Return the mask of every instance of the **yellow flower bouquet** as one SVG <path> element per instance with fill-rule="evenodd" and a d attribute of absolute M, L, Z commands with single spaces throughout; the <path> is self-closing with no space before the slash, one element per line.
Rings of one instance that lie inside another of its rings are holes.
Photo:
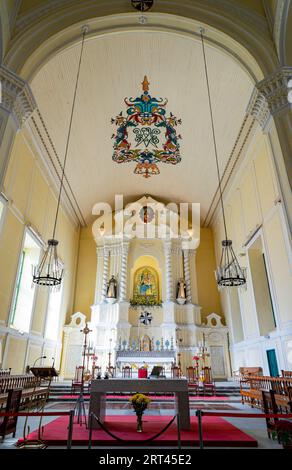
<path fill-rule="evenodd" d="M 139 393 L 134 394 L 129 400 L 131 403 L 136 414 L 137 418 L 137 432 L 142 432 L 142 416 L 144 412 L 147 408 L 149 404 L 152 401 L 146 395 Z"/>

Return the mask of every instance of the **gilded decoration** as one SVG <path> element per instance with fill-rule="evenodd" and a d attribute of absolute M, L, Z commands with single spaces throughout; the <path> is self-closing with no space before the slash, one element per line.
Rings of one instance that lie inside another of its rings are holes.
<path fill-rule="evenodd" d="M 151 267 L 147 266 L 138 269 L 134 276 L 134 287 L 132 304 L 141 305 L 155 305 L 159 304 L 159 290 L 158 275 L 155 269 Z"/>

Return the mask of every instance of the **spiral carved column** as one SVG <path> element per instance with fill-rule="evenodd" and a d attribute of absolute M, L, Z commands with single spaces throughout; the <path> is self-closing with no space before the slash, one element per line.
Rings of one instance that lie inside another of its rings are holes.
<path fill-rule="evenodd" d="M 105 247 L 104 250 L 104 256 L 103 271 L 102 284 L 101 301 L 104 303 L 106 300 L 107 292 L 107 288 L 109 269 L 109 257 L 110 251 L 108 247 Z"/>
<path fill-rule="evenodd" d="M 184 272 L 185 281 L 186 285 L 186 303 L 188 304 L 192 303 L 191 283 L 190 274 L 189 254 L 189 251 L 185 249 L 183 251 Z"/>
<path fill-rule="evenodd" d="M 172 257 L 171 248 L 171 243 L 172 242 L 168 241 L 164 243 L 165 262 L 166 282 L 166 301 L 168 302 L 173 300 L 173 285 L 172 272 L 172 268 L 171 255 Z"/>
<path fill-rule="evenodd" d="M 126 295 L 127 297 L 127 269 L 128 259 L 129 243 L 125 241 L 122 246 L 121 266 L 120 279 L 120 284 L 119 288 L 120 290 L 120 300 L 121 302 L 125 302 L 127 300 Z"/>

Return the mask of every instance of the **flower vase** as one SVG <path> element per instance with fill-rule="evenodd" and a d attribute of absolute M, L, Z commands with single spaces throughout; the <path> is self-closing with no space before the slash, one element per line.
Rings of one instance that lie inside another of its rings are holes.
<path fill-rule="evenodd" d="M 142 414 L 138 413 L 140 414 L 137 414 L 137 432 L 143 432 L 142 423 Z"/>

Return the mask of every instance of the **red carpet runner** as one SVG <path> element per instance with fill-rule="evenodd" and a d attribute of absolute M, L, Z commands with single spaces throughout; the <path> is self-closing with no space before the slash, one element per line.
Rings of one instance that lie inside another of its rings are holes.
<path fill-rule="evenodd" d="M 170 420 L 172 416 L 144 416 L 143 423 L 143 433 L 136 433 L 136 418 L 134 415 L 122 416 L 107 416 L 105 424 L 111 432 L 130 442 L 121 443 L 113 439 L 102 430 L 94 430 L 92 438 L 93 445 L 104 446 L 143 446 L 142 441 L 154 435 L 162 429 Z M 219 417 L 205 417 L 203 420 L 203 437 L 205 446 L 228 447 L 257 447 L 257 441 L 240 430 L 225 420 Z M 68 417 L 61 417 L 44 426 L 43 440 L 50 446 L 66 445 L 68 432 Z M 177 429 L 174 422 L 167 431 L 156 440 L 150 443 L 147 443 L 147 447 L 154 446 L 164 446 L 177 447 Z M 197 418 L 193 416 L 191 418 L 191 431 L 181 431 L 181 442 L 183 446 L 199 446 Z M 73 445 L 84 446 L 88 446 L 88 429 L 75 423 L 73 433 Z M 29 434 L 29 439 L 37 439 L 37 433 L 36 431 Z"/>

